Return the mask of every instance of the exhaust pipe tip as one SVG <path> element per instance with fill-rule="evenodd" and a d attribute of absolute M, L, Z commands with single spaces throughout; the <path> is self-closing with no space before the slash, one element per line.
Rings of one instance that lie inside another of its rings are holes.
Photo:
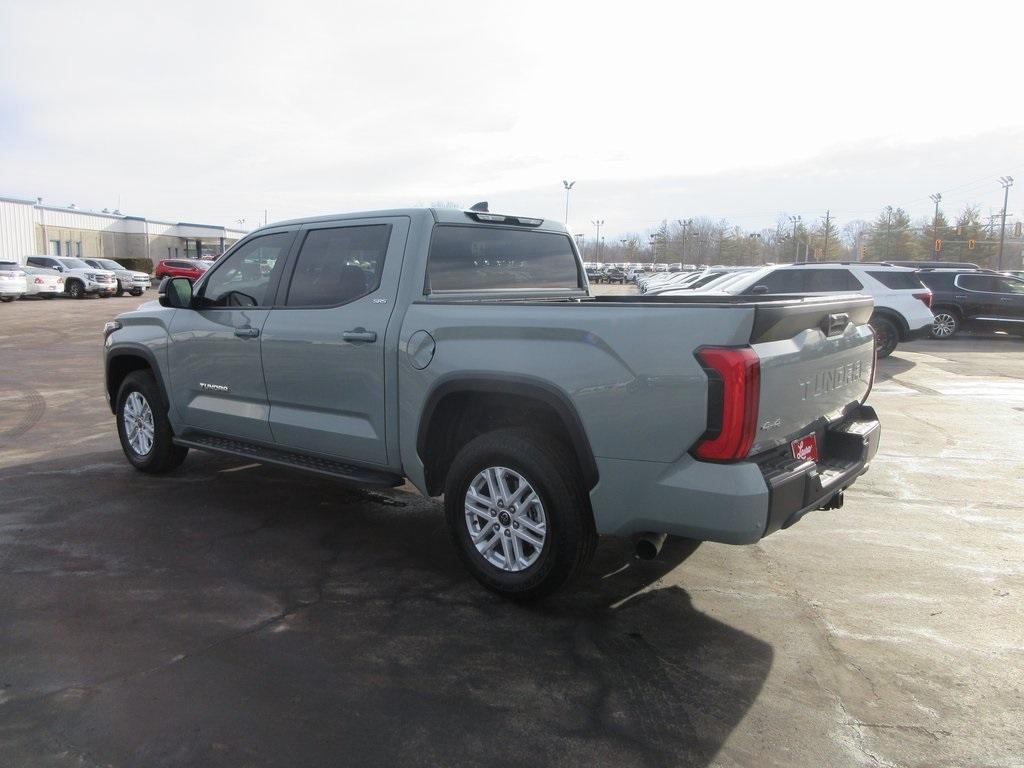
<path fill-rule="evenodd" d="M 642 560 L 653 560 L 658 556 L 667 538 L 667 534 L 663 533 L 658 533 L 646 532 L 638 535 L 635 544 L 635 553 L 638 558 Z"/>

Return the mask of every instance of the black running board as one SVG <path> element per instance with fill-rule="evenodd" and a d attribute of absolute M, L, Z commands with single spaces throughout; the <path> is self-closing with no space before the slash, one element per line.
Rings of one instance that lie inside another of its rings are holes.
<path fill-rule="evenodd" d="M 403 484 L 404 478 L 397 474 L 363 468 L 326 458 L 308 455 L 233 439 L 203 435 L 192 435 L 187 439 L 174 437 L 174 444 L 200 450 L 235 456 L 263 463 L 273 464 L 328 476 L 351 484 L 368 487 L 383 488 L 395 487 Z"/>

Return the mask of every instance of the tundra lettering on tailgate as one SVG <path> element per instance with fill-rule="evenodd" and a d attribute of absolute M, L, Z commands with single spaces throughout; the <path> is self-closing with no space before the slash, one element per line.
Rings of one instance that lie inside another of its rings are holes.
<path fill-rule="evenodd" d="M 805 380 L 800 383 L 802 390 L 802 399 L 806 400 L 818 397 L 848 386 L 857 381 L 863 381 L 863 363 L 859 360 L 816 372 L 814 378 Z"/>

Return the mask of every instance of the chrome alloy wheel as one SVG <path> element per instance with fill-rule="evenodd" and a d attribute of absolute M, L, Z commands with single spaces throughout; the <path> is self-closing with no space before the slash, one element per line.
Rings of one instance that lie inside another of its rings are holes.
<path fill-rule="evenodd" d="M 934 316 L 933 327 L 933 335 L 937 338 L 946 338 L 952 335 L 956 329 L 956 318 L 950 314 L 945 312 L 940 312 Z"/>
<path fill-rule="evenodd" d="M 133 451 L 140 456 L 146 456 L 153 448 L 155 431 L 153 416 L 150 406 L 145 397 L 138 390 L 129 394 L 124 405 L 122 418 L 126 436 Z"/>
<path fill-rule="evenodd" d="M 484 559 L 505 572 L 520 572 L 533 565 L 541 555 L 546 541 L 546 518 L 542 502 L 532 487 L 522 475 L 506 467 L 491 467 L 479 472 L 469 485 L 464 502 L 466 524 L 473 544 Z"/>

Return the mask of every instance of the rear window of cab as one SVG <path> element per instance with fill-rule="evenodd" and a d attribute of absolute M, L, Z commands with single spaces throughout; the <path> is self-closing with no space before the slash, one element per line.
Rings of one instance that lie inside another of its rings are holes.
<path fill-rule="evenodd" d="M 426 292 L 483 291 L 576 290 L 582 288 L 582 281 L 575 253 L 568 235 L 548 232 L 529 231 L 498 227 L 463 225 L 438 225 L 433 232 L 428 256 Z"/>
<path fill-rule="evenodd" d="M 907 289 L 914 289 L 919 290 L 924 287 L 920 279 L 914 272 L 890 271 L 868 271 L 867 274 L 874 279 L 878 281 L 888 288 L 896 290 Z"/>

